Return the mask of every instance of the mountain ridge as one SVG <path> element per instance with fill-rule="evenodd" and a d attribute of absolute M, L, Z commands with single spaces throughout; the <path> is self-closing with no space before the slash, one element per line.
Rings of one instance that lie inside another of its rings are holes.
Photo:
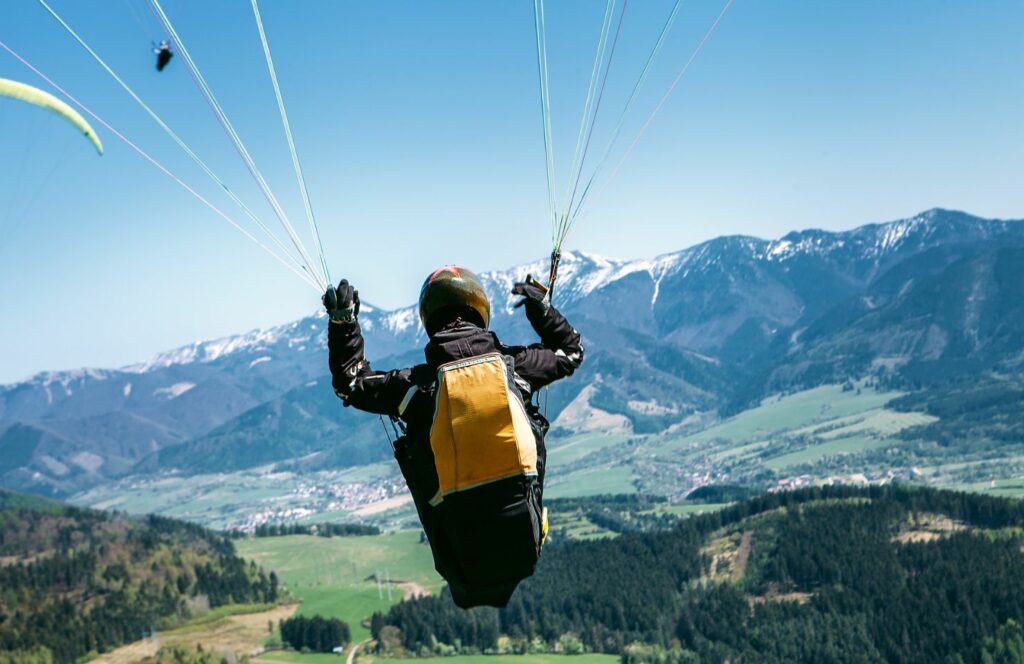
<path fill-rule="evenodd" d="M 554 300 L 584 334 L 589 358 L 575 379 L 553 386 L 549 398 L 556 431 L 575 427 L 557 416 L 591 384 L 582 406 L 625 419 L 628 431 L 653 432 L 697 415 L 756 401 L 767 392 L 824 379 L 828 364 L 859 371 L 874 370 L 871 361 L 845 362 L 841 334 L 871 314 L 871 305 L 898 302 L 900 289 L 913 289 L 978 252 L 1024 242 L 1024 222 L 980 219 L 962 212 L 933 209 L 910 218 L 837 232 L 810 228 L 770 240 L 746 236 L 725 236 L 649 259 L 618 260 L 584 252 L 565 252 Z M 261 462 L 275 462 L 329 449 L 332 438 L 347 437 L 352 459 L 373 460 L 382 456 L 367 419 L 339 406 L 323 384 L 327 366 L 322 312 L 291 323 L 189 344 L 122 368 L 42 372 L 23 382 L 0 387 L 0 447 L 26 464 L 0 464 L 0 483 L 62 495 L 129 472 L 171 467 L 186 471 L 219 458 L 211 469 L 230 469 L 252 461 L 244 452 L 257 444 Z M 360 318 L 374 367 L 413 362 L 425 340 L 414 305 L 389 311 L 366 305 Z M 479 273 L 492 301 L 494 329 L 505 339 L 532 339 L 530 327 L 512 306 L 511 284 L 529 273 L 546 274 L 546 261 L 540 260 L 511 268 Z M 818 344 L 811 362 L 799 354 L 814 334 L 833 335 Z M 1016 349 L 1011 338 L 992 359 L 996 363 Z M 344 463 L 336 454 L 325 454 L 323 462 Z M 897 306 L 886 325 L 899 326 Z M 977 314 L 989 321 L 1000 312 L 986 311 Z M 158 465 L 159 459 L 179 459 L 171 466 Z M 293 456 L 274 458 L 274 448 Z M 941 303 L 933 295 L 928 301 L 933 309 Z"/>
<path fill-rule="evenodd" d="M 893 248 L 906 234 L 907 229 L 919 226 L 922 221 L 941 215 L 951 215 L 973 220 L 980 220 L 961 211 L 933 208 L 912 217 L 886 222 L 869 223 L 846 231 L 834 231 L 812 228 L 789 232 L 776 240 L 741 234 L 719 236 L 688 247 L 647 258 L 621 259 L 580 250 L 568 250 L 564 252 L 559 284 L 572 277 L 577 264 L 583 260 L 604 269 L 597 279 L 592 278 L 570 291 L 574 295 L 581 291 L 586 295 L 602 285 L 639 272 L 648 272 L 652 278 L 662 277 L 672 267 L 683 268 L 677 261 L 692 254 L 703 254 L 705 249 L 717 243 L 740 242 L 753 249 L 753 245 L 764 245 L 764 251 L 754 257 L 781 261 L 793 258 L 797 252 L 791 250 L 795 245 L 806 250 L 821 243 L 808 242 L 806 237 L 845 237 L 882 230 L 885 236 L 881 244 L 884 249 Z M 0 393 L 27 384 L 60 385 L 67 388 L 72 381 L 84 378 L 103 379 L 117 373 L 140 374 L 156 369 L 194 362 L 210 362 L 238 351 L 262 347 L 259 342 L 279 342 L 287 330 L 294 330 L 311 320 L 323 318 L 323 314 L 318 311 L 295 321 L 253 329 L 243 333 L 200 340 L 155 354 L 149 359 L 116 367 L 87 367 L 65 370 L 44 370 L 17 381 L 0 384 Z M 409 316 L 408 312 L 415 312 L 415 304 L 388 310 L 365 302 L 360 315 L 376 314 L 375 318 L 383 318 L 385 328 L 394 331 L 403 331 L 416 324 L 416 316 Z M 490 284 L 511 282 L 510 274 L 546 274 L 548 265 L 545 258 L 503 269 L 483 271 L 479 274 Z M 982 219 L 987 224 L 1007 230 L 1008 225 L 1018 223 L 1023 220 Z M 506 293 L 505 302 L 510 305 L 516 298 Z M 299 337 L 291 341 L 307 341 L 309 337 Z"/>

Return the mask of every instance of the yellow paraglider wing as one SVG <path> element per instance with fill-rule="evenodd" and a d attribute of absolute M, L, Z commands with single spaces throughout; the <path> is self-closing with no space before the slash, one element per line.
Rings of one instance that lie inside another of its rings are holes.
<path fill-rule="evenodd" d="M 0 97 L 6 97 L 26 102 L 53 112 L 73 125 L 78 129 L 93 143 L 99 154 L 103 155 L 103 146 L 97 134 L 85 119 L 69 105 L 54 96 L 35 87 L 11 80 L 0 78 Z"/>

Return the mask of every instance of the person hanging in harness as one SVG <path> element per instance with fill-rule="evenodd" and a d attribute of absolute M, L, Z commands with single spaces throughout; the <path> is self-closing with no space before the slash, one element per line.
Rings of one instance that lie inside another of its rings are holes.
<path fill-rule="evenodd" d="M 382 372 L 373 370 L 364 355 L 364 341 L 358 324 L 359 294 L 345 279 L 323 297 L 330 320 L 328 327 L 329 364 L 334 391 L 347 406 L 392 418 L 404 432 L 394 444 L 396 460 L 408 485 L 433 554 L 435 568 L 447 580 L 454 602 L 462 608 L 485 605 L 504 607 L 520 581 L 533 574 L 547 531 L 547 515 L 542 503 L 546 457 L 544 438 L 550 425 L 531 398 L 542 388 L 574 373 L 584 359 L 580 335 L 550 302 L 546 288 L 530 278 L 512 288 L 541 342 L 527 346 L 507 346 L 489 329 L 491 306 L 481 282 L 469 269 L 448 265 L 433 272 L 422 285 L 418 313 L 430 340 L 425 347 L 425 362 L 412 367 Z"/>
<path fill-rule="evenodd" d="M 153 51 L 157 56 L 156 65 L 157 72 L 162 72 L 174 55 L 170 48 L 169 44 L 166 40 L 161 42 L 159 46 L 154 48 Z"/>

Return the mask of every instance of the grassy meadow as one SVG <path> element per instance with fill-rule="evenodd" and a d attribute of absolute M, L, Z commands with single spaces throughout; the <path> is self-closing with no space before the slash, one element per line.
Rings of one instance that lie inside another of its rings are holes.
<path fill-rule="evenodd" d="M 266 569 L 274 570 L 293 595 L 301 601 L 297 615 L 320 615 L 342 619 L 350 625 L 354 641 L 358 642 L 369 637 L 369 630 L 361 624 L 376 611 L 383 611 L 415 587 L 421 587 L 432 593 L 438 593 L 443 583 L 441 577 L 435 572 L 429 546 L 420 543 L 420 532 L 402 531 L 373 537 L 335 537 L 329 538 L 301 535 L 238 540 L 236 544 L 239 554 L 255 561 Z M 383 583 L 379 592 L 376 575 L 390 575 L 391 585 L 390 600 L 387 587 Z"/>
<path fill-rule="evenodd" d="M 418 658 L 414 660 L 402 659 L 392 659 L 369 656 L 360 656 L 358 660 L 372 662 L 372 664 L 406 664 L 411 661 L 421 664 L 615 664 L 621 660 L 618 656 L 602 654 L 561 655 L 553 654 L 529 654 L 525 655 L 488 655 Z M 302 654 L 290 652 L 272 652 L 262 656 L 256 661 L 277 662 L 285 662 L 297 664 L 337 664 L 340 660 L 339 656 L 326 654 Z"/>

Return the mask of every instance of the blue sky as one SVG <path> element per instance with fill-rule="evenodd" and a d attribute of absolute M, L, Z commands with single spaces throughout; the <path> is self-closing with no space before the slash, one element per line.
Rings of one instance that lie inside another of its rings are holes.
<path fill-rule="evenodd" d="M 631 156 L 571 237 L 569 248 L 626 258 L 655 255 L 723 234 L 780 235 L 797 227 L 843 229 L 943 206 L 992 217 L 1024 217 L 1024 187 L 1020 186 L 1024 148 L 1024 3 L 1013 0 L 866 0 L 860 1 L 738 0 Z M 423 276 L 440 263 L 459 262 L 481 270 L 503 268 L 547 254 L 550 244 L 531 5 L 528 0 L 263 1 L 261 7 L 332 272 L 352 279 L 367 300 L 389 308 L 413 302 Z M 180 344 L 292 320 L 315 309 L 318 295 L 100 127 L 108 154 L 98 159 L 86 142 L 48 115 L 6 101 L 0 104 L 3 157 L 0 161 L 0 383 L 46 369 L 123 365 Z M 305 223 L 248 1 L 165 0 L 164 7 L 297 227 Z M 52 0 L 53 6 L 269 224 L 274 219 L 178 58 L 160 75 L 153 70 L 150 42 L 163 36 L 141 0 Z M 239 221 L 245 218 L 34 1 L 0 3 L 0 38 Z M 559 190 L 564 188 L 604 6 L 599 0 L 547 0 L 553 125 Z M 674 0 L 630 0 L 594 141 L 599 151 Z M 611 157 L 615 162 L 721 8 L 723 0 L 688 0 Z M 5 52 L 0 54 L 0 76 L 46 86 Z"/>

